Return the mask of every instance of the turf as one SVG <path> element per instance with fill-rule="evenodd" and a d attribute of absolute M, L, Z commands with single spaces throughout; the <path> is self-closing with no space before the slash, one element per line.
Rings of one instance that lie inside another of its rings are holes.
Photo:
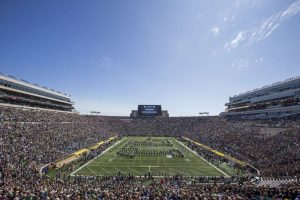
<path fill-rule="evenodd" d="M 149 173 L 154 176 L 170 176 L 179 174 L 185 176 L 222 176 L 222 173 L 210 165 L 204 160 L 193 153 L 185 146 L 178 142 L 175 138 L 165 137 L 126 137 L 92 161 L 87 163 L 71 174 L 74 175 L 83 175 L 94 176 L 103 175 L 130 174 L 137 176 L 143 176 Z M 123 147 L 137 147 L 139 152 L 142 151 L 167 151 L 171 149 L 178 149 L 183 155 L 183 157 L 174 157 L 163 155 L 164 156 L 152 155 L 137 155 L 130 158 L 125 156 L 121 156 L 117 154 Z M 151 144 L 144 146 L 138 146 L 134 144 L 140 143 L 151 140 Z M 151 145 L 152 144 L 161 144 L 162 141 L 172 144 L 168 146 Z M 130 143 L 130 141 L 134 141 L 137 143 Z"/>

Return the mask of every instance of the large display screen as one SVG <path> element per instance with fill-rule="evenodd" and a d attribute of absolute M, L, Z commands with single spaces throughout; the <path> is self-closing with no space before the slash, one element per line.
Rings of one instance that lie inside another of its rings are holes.
<path fill-rule="evenodd" d="M 141 116 L 157 116 L 161 115 L 161 105 L 138 105 L 138 115 Z"/>

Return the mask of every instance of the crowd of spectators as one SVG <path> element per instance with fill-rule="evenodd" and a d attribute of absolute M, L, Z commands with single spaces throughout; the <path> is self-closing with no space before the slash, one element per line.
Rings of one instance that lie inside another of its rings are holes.
<path fill-rule="evenodd" d="M 53 162 L 66 156 L 76 151 L 94 144 L 109 137 L 113 134 L 108 129 L 108 127 L 98 122 L 99 120 L 87 116 L 81 117 L 75 114 L 57 112 L 28 110 L 23 110 L 14 108 L 0 107 L 0 114 L 0 184 L 15 186 L 24 184 L 28 179 L 28 177 L 37 177 L 41 166 Z"/>
<path fill-rule="evenodd" d="M 121 123 L 122 127 L 119 127 L 119 133 L 137 135 L 141 135 L 145 134 L 152 135 L 159 135 L 184 136 L 199 142 L 219 151 L 252 165 L 260 170 L 261 175 L 269 177 L 300 176 L 300 120 L 295 119 L 291 120 L 275 120 L 267 122 L 273 126 L 271 127 L 276 127 L 276 123 L 280 124 L 282 130 L 282 123 L 287 128 L 275 135 L 261 134 L 261 128 L 256 121 L 229 121 L 220 117 L 174 117 L 174 118 L 158 119 L 138 119 L 134 120 L 130 123 Z M 199 149 L 199 153 L 206 150 Z"/>
<path fill-rule="evenodd" d="M 120 175 L 116 176 L 87 178 L 79 177 L 74 178 L 58 176 L 53 180 L 39 174 L 40 167 L 64 157 L 76 151 L 90 146 L 100 141 L 115 135 L 123 136 L 128 135 L 161 135 L 177 137 L 184 136 L 204 144 L 250 164 L 259 169 L 262 176 L 271 177 L 300 177 L 300 121 L 295 119 L 280 121 L 281 127 L 283 123 L 286 128 L 278 134 L 270 135 L 262 134 L 256 121 L 229 121 L 220 117 L 176 117 L 156 119 L 142 119 L 124 120 L 124 117 L 109 117 L 81 115 L 70 113 L 20 109 L 0 106 L 0 199 L 133 199 L 256 199 L 260 197 L 272 197 L 279 198 L 296 199 L 300 192 L 299 182 L 277 188 L 258 188 L 246 181 L 232 184 L 196 184 L 204 181 L 194 181 L 180 176 L 163 178 L 158 180 L 147 177 L 140 178 L 129 175 Z M 212 154 L 208 154 L 205 150 L 190 143 L 188 145 L 202 155 L 214 159 L 221 159 Z M 80 161 L 85 162 L 100 153 L 103 149 L 99 149 Z M 276 127 L 276 121 L 272 121 L 273 127 Z"/>

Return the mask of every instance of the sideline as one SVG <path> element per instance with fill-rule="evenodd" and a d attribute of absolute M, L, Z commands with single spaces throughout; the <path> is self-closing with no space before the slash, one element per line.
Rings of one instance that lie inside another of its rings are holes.
<path fill-rule="evenodd" d="M 83 165 L 71 173 L 70 176 L 75 176 L 74 174 L 76 173 L 84 167 L 86 166 L 99 157 L 108 151 L 115 146 L 120 143 L 128 137 L 124 137 L 123 139 L 117 142 L 103 151 L 102 153 L 98 155 L 94 158 Z"/>
<path fill-rule="evenodd" d="M 68 164 L 80 158 L 81 155 L 85 153 L 89 152 L 98 148 L 102 145 L 113 140 L 119 136 L 114 136 L 107 139 L 108 140 L 101 141 L 96 144 L 92 146 L 87 148 L 81 149 L 65 157 L 58 161 L 54 162 L 57 168 L 59 168 L 66 164 Z"/>
<path fill-rule="evenodd" d="M 219 156 L 223 157 L 231 161 L 240 165 L 244 166 L 248 165 L 246 163 L 235 158 L 231 156 L 225 154 L 216 150 L 211 148 L 211 147 L 205 145 L 190 139 L 186 137 L 182 137 L 182 138 L 195 144 L 198 146 L 199 146 L 218 155 Z"/>
<path fill-rule="evenodd" d="M 227 178 L 231 177 L 226 173 L 211 163 L 209 162 L 198 154 L 198 153 L 194 151 L 187 146 L 181 142 L 175 139 L 175 141 L 183 146 L 193 153 L 199 157 L 214 168 L 221 173 Z"/>

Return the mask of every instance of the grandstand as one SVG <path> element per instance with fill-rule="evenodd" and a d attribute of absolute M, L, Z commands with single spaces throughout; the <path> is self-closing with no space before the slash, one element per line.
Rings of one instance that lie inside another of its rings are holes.
<path fill-rule="evenodd" d="M 70 101 L 70 96 L 67 94 L 53 90 L 46 87 L 39 86 L 38 84 L 34 84 L 24 80 L 8 75 L 0 74 L 0 104 L 5 105 L 12 105 L 30 108 L 37 108 L 54 110 L 65 111 L 72 111 L 74 103 Z"/>
<path fill-rule="evenodd" d="M 161 105 L 140 105 L 132 116 L 100 116 L 97 110 L 88 115 L 83 115 L 63 111 L 72 111 L 72 103 L 67 95 L 11 77 L 1 75 L 1 104 L 6 106 L 0 106 L 0 199 L 162 199 L 295 199 L 300 196 L 300 120 L 294 117 L 266 120 L 262 119 L 250 120 L 229 120 L 222 116 L 174 117 L 168 117 L 167 112 L 162 117 Z M 292 79 L 283 83 L 267 87 L 260 97 L 265 98 L 286 92 L 290 94 L 288 98 L 278 99 L 278 106 L 272 105 L 266 109 L 281 107 L 281 109 L 299 106 L 298 88 L 299 79 Z M 278 123 L 281 127 L 274 133 L 270 134 L 268 127 L 277 127 Z M 299 113 L 288 112 L 279 116 L 294 116 Z M 258 124 L 264 123 L 264 132 Z M 70 106 L 66 110 L 59 105 Z M 251 92 L 250 102 L 255 98 Z M 24 107 L 37 109 L 21 109 Z"/>
<path fill-rule="evenodd" d="M 290 78 L 284 81 L 277 82 L 273 84 L 269 85 L 230 97 L 229 102 L 224 105 L 227 106 L 225 111 L 219 115 L 224 116 L 231 118 L 256 119 L 276 118 L 291 117 L 299 117 L 300 111 L 300 77 L 299 77 Z"/>

